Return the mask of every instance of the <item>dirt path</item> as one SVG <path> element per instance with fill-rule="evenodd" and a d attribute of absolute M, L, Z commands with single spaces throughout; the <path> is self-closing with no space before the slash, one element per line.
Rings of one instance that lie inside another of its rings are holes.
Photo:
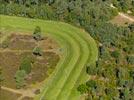
<path fill-rule="evenodd" d="M 15 89 L 10 88 L 2 86 L 1 89 L 11 92 L 18 94 L 23 94 L 21 92 Z"/>
<path fill-rule="evenodd" d="M 25 90 L 23 89 L 19 89 L 19 90 L 6 87 L 2 86 L 1 89 L 11 92 L 18 94 L 22 94 L 21 95 L 17 100 L 20 100 L 25 97 L 29 97 L 33 98 L 35 95 L 34 91 L 37 89 L 29 89 Z"/>
<path fill-rule="evenodd" d="M 134 22 L 134 18 L 133 18 L 128 15 L 121 12 L 117 13 L 122 17 L 127 19 L 131 21 L 132 22 Z M 115 6 L 114 7 L 112 3 L 111 5 L 109 6 L 115 9 L 117 9 Z"/>
<path fill-rule="evenodd" d="M 127 19 L 133 22 L 134 22 L 134 19 L 123 13 L 119 12 L 119 15 L 122 16 L 122 17 Z"/>
<path fill-rule="evenodd" d="M 28 52 L 32 52 L 32 50 L 14 50 L 6 49 L 4 50 L 0 50 L 0 53 L 4 53 L 8 52 L 13 53 L 19 53 Z M 43 52 L 54 52 L 54 53 L 58 52 L 57 49 L 52 49 L 50 50 L 43 50 Z"/>
<path fill-rule="evenodd" d="M 29 97 L 33 98 L 35 95 L 34 91 L 36 90 L 26 89 L 28 90 L 20 90 L 20 91 L 22 95 L 22 96 L 17 99 L 17 100 L 21 100 L 25 97 Z"/>

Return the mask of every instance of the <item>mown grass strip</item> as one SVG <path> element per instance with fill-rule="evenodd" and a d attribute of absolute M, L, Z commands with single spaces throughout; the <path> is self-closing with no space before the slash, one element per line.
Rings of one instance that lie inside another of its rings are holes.
<path fill-rule="evenodd" d="M 70 49 L 74 50 L 72 51 L 72 55 L 68 55 L 71 56 L 70 62 L 66 65 L 64 65 L 62 66 L 62 70 L 59 70 L 59 71 L 58 75 L 60 76 L 56 76 L 54 77 L 58 79 L 53 80 L 53 85 L 50 86 L 48 90 L 47 90 L 45 94 L 45 98 L 49 100 L 55 100 L 57 96 L 60 92 L 62 88 L 62 86 L 63 86 L 71 71 L 75 65 L 75 64 L 79 58 L 80 52 L 79 44 L 77 44 L 76 40 L 75 42 L 73 38 L 68 35 L 70 34 L 68 34 L 63 31 L 62 33 L 62 30 L 61 32 L 65 37 L 66 35 L 66 40 L 69 40 L 71 45 L 71 48 Z M 61 30 L 61 28 L 62 28 L 60 25 L 59 29 Z M 51 96 L 52 95 L 54 96 Z"/>
<path fill-rule="evenodd" d="M 71 29 L 67 31 L 69 32 L 68 35 L 70 35 L 79 45 L 79 47 L 81 50 L 79 59 L 71 71 L 68 78 L 67 79 L 57 99 L 58 100 L 63 100 L 64 99 L 65 100 L 68 96 L 70 92 L 71 88 L 73 88 L 76 80 L 77 80 L 78 77 L 80 73 L 82 68 L 83 68 L 83 66 L 87 60 L 88 58 L 89 51 L 88 50 L 87 43 L 73 31 Z"/>
<path fill-rule="evenodd" d="M 84 83 L 89 77 L 86 72 L 86 65 L 89 64 L 95 63 L 95 62 L 98 58 L 98 53 L 97 46 L 93 39 L 85 32 L 82 30 L 74 28 L 76 27 L 71 27 L 75 32 L 76 33 L 80 35 L 80 37 L 81 37 L 87 42 L 90 53 L 90 55 L 88 59 L 87 63 L 85 63 L 85 66 L 84 66 L 78 79 L 79 80 L 77 80 L 75 85 L 70 93 L 70 96 L 66 99 L 69 100 L 67 99 L 72 100 L 79 100 L 80 98 L 80 94 L 77 90 L 78 85 Z M 84 34 L 81 34 L 82 33 Z"/>

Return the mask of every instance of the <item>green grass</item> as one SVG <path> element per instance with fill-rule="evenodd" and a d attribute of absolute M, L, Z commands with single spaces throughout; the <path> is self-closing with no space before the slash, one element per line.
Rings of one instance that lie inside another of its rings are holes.
<path fill-rule="evenodd" d="M 0 26 L 0 30 L 5 29 L 11 31 L 17 32 L 17 31 L 25 33 L 31 33 L 34 29 L 36 26 L 40 26 L 42 30 L 45 35 L 48 35 L 54 38 L 60 44 L 63 51 L 63 55 L 51 76 L 46 80 L 44 82 L 44 87 L 42 87 L 42 89 L 41 94 L 36 97 L 35 96 L 35 100 L 79 100 L 80 98 L 80 94 L 77 90 L 77 86 L 81 83 L 86 81 L 88 79 L 88 75 L 86 73 L 86 65 L 89 64 L 95 63 L 97 59 L 98 53 L 97 47 L 95 42 L 90 36 L 88 33 L 82 31 L 82 30 L 68 24 L 60 22 L 52 21 L 45 21 L 37 19 L 32 19 L 17 17 L 5 16 L 1 15 L 0 18 L 1 21 Z"/>

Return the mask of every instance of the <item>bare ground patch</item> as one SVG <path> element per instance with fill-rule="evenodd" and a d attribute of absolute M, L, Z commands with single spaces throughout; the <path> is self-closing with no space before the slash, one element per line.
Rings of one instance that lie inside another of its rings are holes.
<path fill-rule="evenodd" d="M 126 25 L 134 23 L 134 21 L 132 21 L 127 18 L 126 18 L 119 14 L 120 15 L 118 15 L 111 20 L 110 22 L 117 25 L 122 26 L 126 26 Z M 134 19 L 134 17 L 130 17 L 133 19 Z"/>

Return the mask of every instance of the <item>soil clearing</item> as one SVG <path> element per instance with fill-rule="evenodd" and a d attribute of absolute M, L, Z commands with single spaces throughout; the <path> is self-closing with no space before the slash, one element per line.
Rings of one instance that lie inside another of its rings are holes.
<path fill-rule="evenodd" d="M 110 22 L 112 23 L 120 26 L 126 26 L 126 25 L 134 23 L 134 22 L 134 18 L 130 18 L 132 19 L 133 19 L 133 20 L 129 20 L 128 18 L 122 16 L 122 14 L 117 15 L 114 19 L 113 18 Z"/>

